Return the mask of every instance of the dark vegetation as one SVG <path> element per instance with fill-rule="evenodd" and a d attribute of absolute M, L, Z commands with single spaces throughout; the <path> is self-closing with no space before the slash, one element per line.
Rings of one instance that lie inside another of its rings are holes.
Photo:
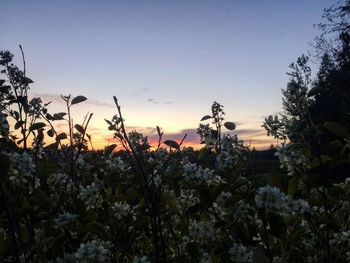
<path fill-rule="evenodd" d="M 47 109 L 48 103 L 42 102 L 40 98 L 29 99 L 29 86 L 33 81 L 26 76 L 26 66 L 23 50 L 23 70 L 12 64 L 12 54 L 8 51 L 0 51 L 1 74 L 5 77 L 0 82 L 0 262 L 267 262 L 350 262 L 350 248 L 350 93 L 350 0 L 340 2 L 325 11 L 325 23 L 319 25 L 321 35 L 317 40 L 314 52 L 320 59 L 320 66 L 316 77 L 312 78 L 307 56 L 302 56 L 291 65 L 290 80 L 283 92 L 283 114 L 266 117 L 263 126 L 280 144 L 265 151 L 250 149 L 234 134 L 235 124 L 225 120 L 223 106 L 214 101 L 210 112 L 202 118 L 197 131 L 204 145 L 200 151 L 182 147 L 186 134 L 181 141 L 163 140 L 163 131 L 157 126 L 159 141 L 157 148 L 152 150 L 146 137 L 136 131 L 127 132 L 120 104 L 115 96 L 116 115 L 106 121 L 107 127 L 123 150 L 115 153 L 116 143 L 100 151 L 88 151 L 88 145 L 91 140 L 88 129 L 92 114 L 86 116 L 81 124 L 73 122 L 71 115 L 77 105 L 88 99 L 83 96 L 61 96 L 66 105 L 66 112 L 50 113 Z M 56 132 L 55 124 L 61 121 L 68 122 L 68 131 L 61 133 Z M 53 144 L 44 144 L 47 137 L 53 138 Z M 10 118 L 14 123 L 13 127 L 9 125 Z"/>

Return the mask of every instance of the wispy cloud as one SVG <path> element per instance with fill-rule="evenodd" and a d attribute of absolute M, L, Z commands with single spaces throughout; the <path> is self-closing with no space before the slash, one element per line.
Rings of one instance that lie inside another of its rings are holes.
<path fill-rule="evenodd" d="M 172 101 L 168 101 L 160 102 L 152 98 L 148 98 L 147 101 L 147 102 L 155 104 L 172 104 Z"/>

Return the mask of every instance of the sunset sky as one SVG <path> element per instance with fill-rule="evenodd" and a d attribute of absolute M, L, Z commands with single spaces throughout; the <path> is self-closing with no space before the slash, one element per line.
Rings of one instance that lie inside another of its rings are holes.
<path fill-rule="evenodd" d="M 227 120 L 236 122 L 240 138 L 260 148 L 271 144 L 271 139 L 265 136 L 266 132 L 261 127 L 264 117 L 281 111 L 281 89 L 286 87 L 288 66 L 299 56 L 311 49 L 310 44 L 318 32 L 313 26 L 321 21 L 323 9 L 336 2 L 327 0 L 240 0 L 208 1 L 204 0 L 114 1 L 32 1 L 2 0 L 0 20 L 0 50 L 9 49 L 16 57 L 15 62 L 21 66 L 19 43 L 24 47 L 27 63 L 27 75 L 36 82 L 31 87 L 32 96 L 41 96 L 45 102 L 52 101 L 49 109 L 53 112 L 65 110 L 59 98 L 59 94 L 85 95 L 89 100 L 74 108 L 74 120 L 80 122 L 88 111 L 94 113 L 90 129 L 96 149 L 111 142 L 112 135 L 103 118 L 111 119 L 116 112 L 112 96 L 118 97 L 129 129 L 135 129 L 154 138 L 156 124 L 163 129 L 168 138 L 178 139 L 185 133 L 189 133 L 187 145 L 199 143 L 195 131 L 202 116 L 210 113 L 211 104 L 216 101 L 224 105 Z"/>

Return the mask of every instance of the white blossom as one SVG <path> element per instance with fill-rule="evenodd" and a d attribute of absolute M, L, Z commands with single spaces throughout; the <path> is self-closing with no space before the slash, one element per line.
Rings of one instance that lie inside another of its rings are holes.
<path fill-rule="evenodd" d="M 256 205 L 260 208 L 274 209 L 281 210 L 284 204 L 284 202 L 285 194 L 278 189 L 279 188 L 269 186 L 259 187 L 257 194 L 256 192 L 255 199 Z"/>
<path fill-rule="evenodd" d="M 229 254 L 232 256 L 230 257 L 234 262 L 241 263 L 246 263 L 251 262 L 251 258 L 252 254 L 246 247 L 241 244 L 234 243 L 230 249 L 229 250 Z"/>

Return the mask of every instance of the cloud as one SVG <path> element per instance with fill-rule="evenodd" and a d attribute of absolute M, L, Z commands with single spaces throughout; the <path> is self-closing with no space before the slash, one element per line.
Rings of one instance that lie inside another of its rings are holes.
<path fill-rule="evenodd" d="M 147 99 L 148 102 L 155 104 L 159 104 L 159 102 L 151 98 Z"/>
<path fill-rule="evenodd" d="M 238 136 L 245 136 L 243 137 L 250 136 L 257 136 L 266 135 L 266 131 L 263 129 L 238 129 L 234 132 L 236 132 Z"/>
<path fill-rule="evenodd" d="M 165 104 L 172 104 L 172 101 L 168 101 L 160 102 L 152 98 L 148 98 L 147 101 L 148 102 L 155 104 L 160 104 L 158 103 Z"/>

